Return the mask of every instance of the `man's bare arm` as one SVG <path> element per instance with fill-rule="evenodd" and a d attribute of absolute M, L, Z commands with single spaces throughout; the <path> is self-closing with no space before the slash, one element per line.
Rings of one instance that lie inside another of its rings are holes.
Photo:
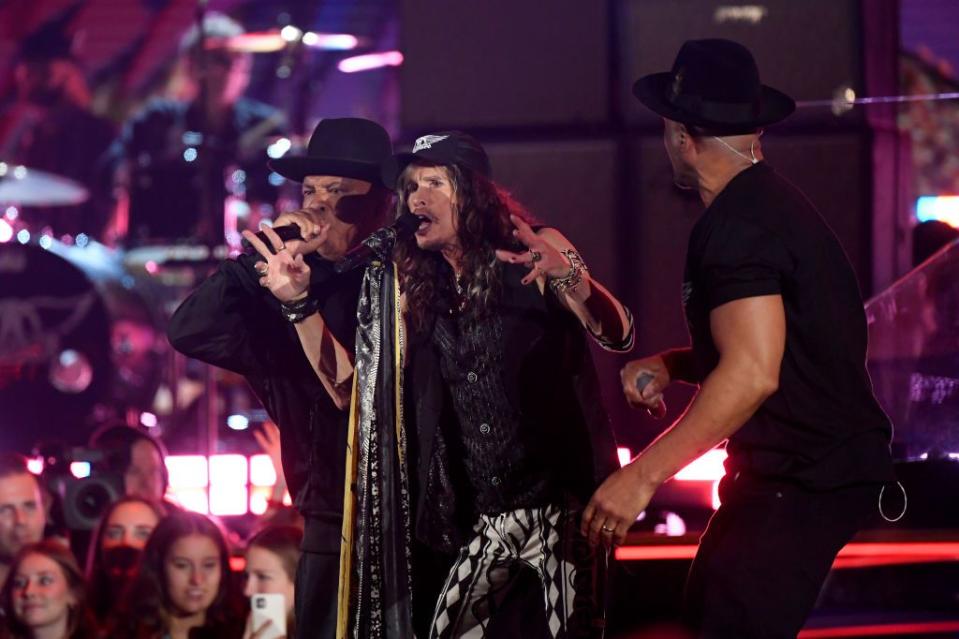
<path fill-rule="evenodd" d="M 683 416 L 651 444 L 631 463 L 610 476 L 595 493 L 583 516 L 583 530 L 594 544 L 599 540 L 603 527 L 614 528 L 613 541 L 621 544 L 630 525 L 645 507 L 659 486 L 691 461 L 729 437 L 751 417 L 766 398 L 777 390 L 781 363 L 785 347 L 786 323 L 782 299 L 779 294 L 735 300 L 716 308 L 709 314 L 713 339 L 720 354 L 719 364 L 706 377 L 699 392 Z"/>

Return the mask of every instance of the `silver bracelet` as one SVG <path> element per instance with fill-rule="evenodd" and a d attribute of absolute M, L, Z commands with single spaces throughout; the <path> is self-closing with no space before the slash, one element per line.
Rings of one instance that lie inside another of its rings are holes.
<path fill-rule="evenodd" d="M 570 264 L 570 270 L 564 277 L 549 279 L 549 285 L 556 295 L 574 290 L 582 281 L 583 272 L 588 272 L 588 268 L 578 253 L 570 249 L 565 249 L 560 252 L 566 257 Z"/>

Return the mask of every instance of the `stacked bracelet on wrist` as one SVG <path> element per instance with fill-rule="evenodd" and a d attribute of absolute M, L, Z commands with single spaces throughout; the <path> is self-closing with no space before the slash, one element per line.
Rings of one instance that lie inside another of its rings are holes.
<path fill-rule="evenodd" d="M 554 293 L 559 294 L 575 290 L 578 285 L 582 282 L 583 273 L 589 271 L 579 254 L 570 249 L 565 249 L 560 252 L 568 259 L 570 266 L 570 270 L 566 275 L 560 278 L 549 279 L 549 284 Z"/>
<path fill-rule="evenodd" d="M 318 311 L 319 304 L 317 299 L 312 296 L 308 295 L 301 299 L 285 302 L 281 302 L 281 312 L 284 318 L 288 321 L 295 324 L 301 322 L 311 315 Z"/>

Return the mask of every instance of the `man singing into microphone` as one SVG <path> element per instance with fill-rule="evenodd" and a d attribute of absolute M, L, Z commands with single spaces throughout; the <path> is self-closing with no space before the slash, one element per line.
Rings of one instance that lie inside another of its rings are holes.
<path fill-rule="evenodd" d="M 303 239 L 282 241 L 274 230 L 265 229 L 271 248 L 248 231 L 243 234 L 260 253 L 226 261 L 186 299 L 173 316 L 168 332 L 172 346 L 186 355 L 244 375 L 281 432 L 283 471 L 297 509 L 304 515 L 306 526 L 296 585 L 296 626 L 313 639 L 335 635 L 347 417 L 356 316 L 362 268 L 337 276 L 332 265 L 387 219 L 392 193 L 381 183 L 380 165 L 392 152 L 389 136 L 381 126 L 366 119 L 344 118 L 321 120 L 310 140 L 306 156 L 275 159 L 270 166 L 283 176 L 302 183 L 303 208 L 277 217 L 274 228 L 296 224 Z"/>

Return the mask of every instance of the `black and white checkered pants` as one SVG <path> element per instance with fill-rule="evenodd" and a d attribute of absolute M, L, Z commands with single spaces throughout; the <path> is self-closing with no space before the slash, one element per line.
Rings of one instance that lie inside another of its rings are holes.
<path fill-rule="evenodd" d="M 539 576 L 542 585 L 547 624 L 552 637 L 559 639 L 602 637 L 605 611 L 597 595 L 605 587 L 596 580 L 606 578 L 605 570 L 597 570 L 596 561 L 597 555 L 579 533 L 579 512 L 560 506 L 521 509 L 494 515 L 482 515 L 473 530 L 474 536 L 462 549 L 439 596 L 432 625 L 431 639 L 486 638 L 486 631 L 522 565 L 532 568 Z"/>

